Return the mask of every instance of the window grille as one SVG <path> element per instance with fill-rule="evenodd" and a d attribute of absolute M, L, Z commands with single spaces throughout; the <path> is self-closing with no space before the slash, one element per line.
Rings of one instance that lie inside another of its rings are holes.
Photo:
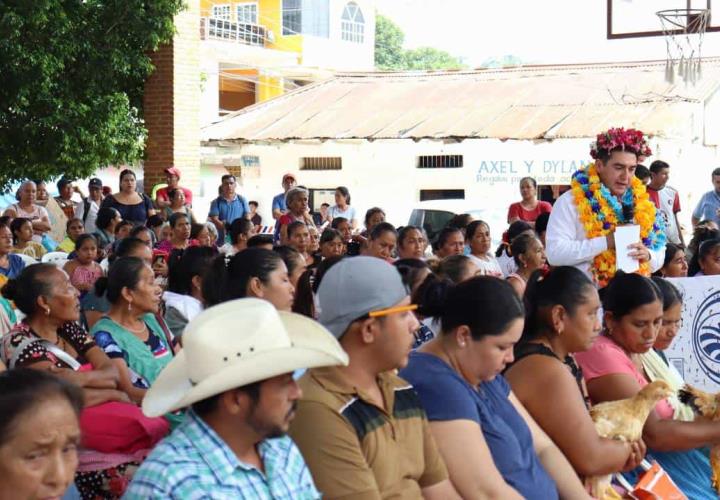
<path fill-rule="evenodd" d="M 463 155 L 430 155 L 428 156 L 419 156 L 418 161 L 417 168 L 463 168 Z"/>
<path fill-rule="evenodd" d="M 342 157 L 302 157 L 300 163 L 300 170 L 342 170 Z"/>

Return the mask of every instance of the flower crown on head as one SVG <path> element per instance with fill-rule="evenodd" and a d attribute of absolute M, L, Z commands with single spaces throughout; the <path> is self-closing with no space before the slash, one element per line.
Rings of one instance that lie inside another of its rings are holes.
<path fill-rule="evenodd" d="M 590 154 L 593 159 L 598 159 L 603 151 L 607 153 L 619 149 L 619 150 L 632 152 L 639 156 L 651 156 L 652 152 L 642 131 L 634 129 L 612 128 L 603 133 L 598 134 L 596 140 L 591 145 Z"/>

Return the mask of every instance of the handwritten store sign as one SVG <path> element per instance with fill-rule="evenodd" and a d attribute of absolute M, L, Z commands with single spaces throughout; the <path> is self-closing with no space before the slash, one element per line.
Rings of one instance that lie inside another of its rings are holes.
<path fill-rule="evenodd" d="M 572 173 L 590 163 L 590 160 L 552 159 L 543 160 L 529 159 L 511 160 L 501 160 L 489 159 L 479 161 L 476 171 L 475 178 L 476 182 L 491 185 L 502 183 L 516 184 L 524 177 L 534 177 L 539 184 L 569 184 Z"/>

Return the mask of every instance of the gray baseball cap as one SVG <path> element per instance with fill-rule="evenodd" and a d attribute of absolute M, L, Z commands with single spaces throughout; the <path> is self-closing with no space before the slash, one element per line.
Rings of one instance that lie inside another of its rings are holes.
<path fill-rule="evenodd" d="M 371 312 L 389 308 L 399 303 L 409 295 L 396 268 L 382 259 L 372 257 L 358 256 L 344 259 L 332 266 L 322 279 L 318 292 L 320 311 L 319 322 L 324 326 L 338 339 L 342 336 L 352 322 Z"/>

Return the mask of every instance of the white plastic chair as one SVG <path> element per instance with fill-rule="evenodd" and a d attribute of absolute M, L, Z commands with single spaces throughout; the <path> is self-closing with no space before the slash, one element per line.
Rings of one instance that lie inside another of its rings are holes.
<path fill-rule="evenodd" d="M 109 268 L 109 262 L 108 258 L 104 258 L 99 264 L 105 275 L 107 275 Z"/>
<path fill-rule="evenodd" d="M 28 266 L 39 263 L 39 261 L 30 256 L 23 254 L 15 254 L 23 260 L 25 264 L 25 266 Z"/>
<path fill-rule="evenodd" d="M 41 262 L 46 263 L 51 263 L 56 265 L 57 267 L 62 268 L 68 260 L 68 254 L 64 252 L 57 251 L 55 252 L 51 252 L 47 253 L 42 257 Z"/>

